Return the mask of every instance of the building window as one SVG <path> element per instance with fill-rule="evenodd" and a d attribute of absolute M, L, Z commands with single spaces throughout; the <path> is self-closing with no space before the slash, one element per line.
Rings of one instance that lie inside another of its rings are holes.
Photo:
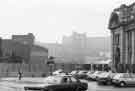
<path fill-rule="evenodd" d="M 118 47 L 120 43 L 120 39 L 119 36 L 120 38 L 119 34 L 116 34 L 115 37 L 115 43 Z"/>

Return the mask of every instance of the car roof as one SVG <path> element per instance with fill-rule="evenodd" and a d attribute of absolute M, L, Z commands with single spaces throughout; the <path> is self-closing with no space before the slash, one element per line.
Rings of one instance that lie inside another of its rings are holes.
<path fill-rule="evenodd" d="M 65 74 L 60 74 L 58 75 L 53 75 L 55 76 L 66 77 L 71 77 L 73 75 L 67 74 L 69 75 Z"/>

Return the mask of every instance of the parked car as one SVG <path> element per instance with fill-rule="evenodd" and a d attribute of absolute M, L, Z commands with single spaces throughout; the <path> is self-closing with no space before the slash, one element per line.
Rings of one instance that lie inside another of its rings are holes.
<path fill-rule="evenodd" d="M 96 81 L 98 77 L 102 72 L 103 71 L 96 71 L 91 75 L 91 79 L 95 81 Z"/>
<path fill-rule="evenodd" d="M 65 72 L 61 69 L 59 69 L 55 71 L 51 74 L 56 75 L 65 74 Z"/>
<path fill-rule="evenodd" d="M 113 84 L 116 86 L 124 87 L 125 86 L 135 86 L 135 74 L 131 73 L 121 73 L 117 74 L 116 76 L 114 76 L 113 80 Z"/>
<path fill-rule="evenodd" d="M 92 81 L 91 77 L 94 72 L 95 71 L 89 71 L 87 74 L 86 80 L 90 81 L 91 79 Z"/>
<path fill-rule="evenodd" d="M 87 75 L 87 72 L 89 71 L 84 70 L 80 70 L 76 75 L 77 78 L 82 79 L 86 79 Z"/>
<path fill-rule="evenodd" d="M 98 78 L 98 84 L 101 84 L 108 85 L 112 84 L 112 79 L 116 74 L 117 73 L 104 72 L 105 73 L 101 73 L 101 74 Z"/>
<path fill-rule="evenodd" d="M 75 75 L 79 72 L 76 70 L 71 71 L 69 74 L 71 75 Z"/>
<path fill-rule="evenodd" d="M 24 86 L 24 90 L 27 91 L 32 91 L 30 90 L 35 91 L 33 90 L 38 91 L 36 90 L 41 91 L 86 91 L 88 88 L 88 83 L 80 81 L 81 80 L 77 79 L 70 75 L 56 75 L 54 76 L 50 76 L 44 79 L 44 83 L 41 85 L 36 85 L 38 84 L 32 85 Z"/>

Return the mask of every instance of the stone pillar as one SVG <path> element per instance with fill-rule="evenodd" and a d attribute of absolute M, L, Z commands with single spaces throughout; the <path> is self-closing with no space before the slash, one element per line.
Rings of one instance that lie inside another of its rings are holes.
<path fill-rule="evenodd" d="M 132 72 L 135 72 L 134 65 L 135 67 L 134 63 L 135 65 L 135 31 L 133 29 L 132 34 L 132 60 L 131 58 L 132 62 L 131 60 L 132 66 Z"/>
<path fill-rule="evenodd" d="M 93 64 L 91 64 L 91 71 L 93 71 Z"/>
<path fill-rule="evenodd" d="M 132 53 L 131 64 L 133 64 L 135 59 L 135 31 L 132 31 Z"/>
<path fill-rule="evenodd" d="M 120 63 L 123 64 L 125 63 L 125 35 L 123 30 L 125 29 L 121 30 L 120 35 Z"/>
<path fill-rule="evenodd" d="M 119 68 L 124 70 L 122 71 L 125 72 L 125 69 L 123 69 L 125 62 L 125 31 L 124 33 L 125 29 L 123 29 L 125 28 L 121 29 L 120 34 L 120 61 L 121 67 Z"/>
<path fill-rule="evenodd" d="M 112 69 L 114 72 L 115 68 L 115 64 L 114 51 L 114 32 L 111 32 L 111 53 L 112 65 Z"/>
<path fill-rule="evenodd" d="M 128 36 L 126 31 L 125 34 L 125 58 L 126 70 L 127 71 L 128 67 L 127 69 L 128 63 Z"/>

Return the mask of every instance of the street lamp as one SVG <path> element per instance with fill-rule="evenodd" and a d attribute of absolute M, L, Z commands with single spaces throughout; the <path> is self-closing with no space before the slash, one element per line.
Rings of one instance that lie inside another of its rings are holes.
<path fill-rule="evenodd" d="M 50 75 L 52 75 L 53 67 L 55 63 L 54 61 L 54 57 L 52 56 L 51 56 L 47 59 L 49 59 L 47 62 L 48 67 L 49 65 L 50 71 Z"/>

